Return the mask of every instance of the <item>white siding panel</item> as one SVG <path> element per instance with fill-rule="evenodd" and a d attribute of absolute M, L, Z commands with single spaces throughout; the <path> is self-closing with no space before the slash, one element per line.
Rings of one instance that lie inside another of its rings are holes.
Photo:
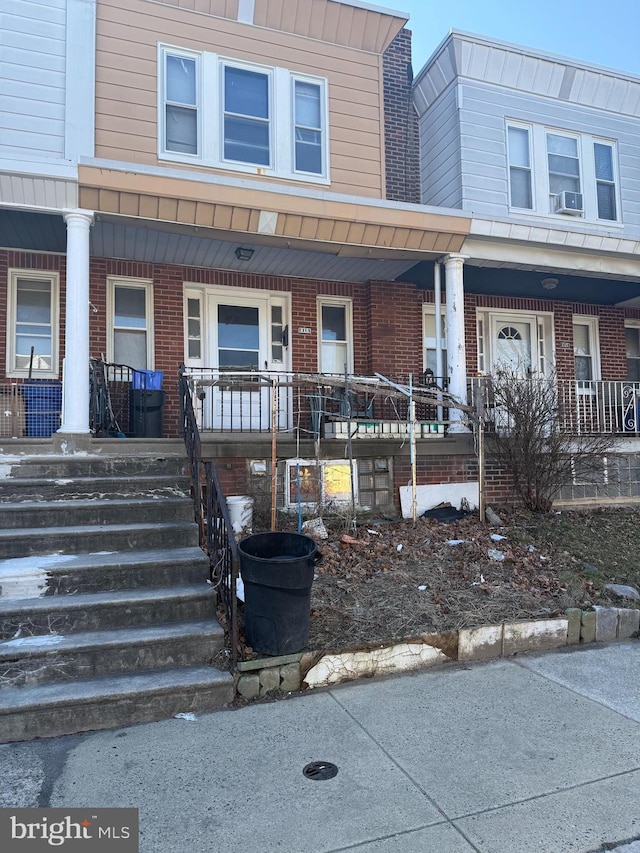
<path fill-rule="evenodd" d="M 461 209 L 462 203 L 461 166 L 460 155 L 460 139 L 458 123 L 458 113 L 455 86 L 451 86 L 420 119 L 421 157 L 421 182 L 423 203 Z"/>
<path fill-rule="evenodd" d="M 5 42 L 0 59 L 0 78 L 4 81 L 0 101 L 0 157 L 22 160 L 60 159 L 64 158 L 65 82 L 65 62 L 66 56 L 65 33 L 67 0 L 3 0 L 3 38 Z"/>
<path fill-rule="evenodd" d="M 77 207 L 77 187 L 75 181 L 68 181 L 45 178 L 38 178 L 22 175 L 0 173 L 0 197 L 4 204 L 12 204 L 36 208 L 44 208 L 54 210 Z"/>

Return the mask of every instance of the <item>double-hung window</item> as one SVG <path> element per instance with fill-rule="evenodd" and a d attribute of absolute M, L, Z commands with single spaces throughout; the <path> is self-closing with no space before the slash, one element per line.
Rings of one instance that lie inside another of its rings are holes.
<path fill-rule="evenodd" d="M 640 383 L 640 321 L 629 321 L 625 326 L 626 357 L 627 367 L 627 379 Z"/>
<path fill-rule="evenodd" d="M 600 378 L 598 323 L 598 318 L 574 315 L 573 320 L 573 335 L 575 379 L 582 383 L 589 383 Z"/>
<path fill-rule="evenodd" d="M 59 282 L 57 273 L 29 270 L 10 270 L 8 278 L 8 321 L 6 341 L 7 347 L 7 376 L 53 378 L 58 376 L 59 361 L 58 350 Z"/>
<path fill-rule="evenodd" d="M 227 160 L 267 167 L 271 166 L 270 119 L 271 114 L 270 101 L 270 78 L 269 74 L 230 65 L 223 65 L 224 84 L 223 129 L 223 158 Z"/>
<path fill-rule="evenodd" d="M 196 52 L 159 44 L 159 157 L 163 159 L 265 175 L 323 183 L 329 183 L 327 79 L 298 74 L 287 69 L 241 62 L 208 52 Z"/>
<path fill-rule="evenodd" d="M 108 279 L 109 334 L 108 339 L 108 360 L 120 364 L 125 364 L 137 370 L 145 370 L 153 367 L 153 314 L 152 283 L 144 280 L 132 280 Z"/>
<path fill-rule="evenodd" d="M 336 374 L 343 374 L 346 369 L 350 374 L 353 370 L 352 329 L 351 312 L 351 302 L 347 300 L 333 300 L 329 298 L 321 298 L 318 303 L 319 331 L 319 369 L 321 373 Z"/>
<path fill-rule="evenodd" d="M 513 208 L 533 209 L 532 191 L 532 178 L 530 144 L 530 133 L 527 127 L 513 126 L 508 126 L 508 135 L 509 168 L 510 182 L 510 203 Z"/>
<path fill-rule="evenodd" d="M 198 104 L 199 100 L 198 91 L 199 64 L 197 55 L 189 55 L 167 52 L 164 56 L 164 96 L 163 100 L 164 124 L 163 148 L 165 152 L 193 155 L 199 155 Z"/>
<path fill-rule="evenodd" d="M 615 222 L 620 220 L 619 201 L 619 186 L 617 172 L 617 150 L 614 142 L 600 139 L 586 133 L 570 133 L 518 121 L 508 121 L 506 127 L 506 142 L 509 189 L 509 205 L 512 210 L 530 211 L 537 214 L 564 217 L 570 215 L 591 221 Z"/>

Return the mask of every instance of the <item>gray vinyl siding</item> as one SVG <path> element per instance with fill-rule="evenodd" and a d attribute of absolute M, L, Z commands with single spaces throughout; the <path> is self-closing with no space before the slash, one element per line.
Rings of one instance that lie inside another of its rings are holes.
<path fill-rule="evenodd" d="M 626 235 L 640 234 L 640 122 L 638 118 L 566 102 L 562 100 L 523 94 L 513 90 L 475 82 L 464 82 L 459 85 L 461 90 L 459 120 L 463 197 L 463 210 L 487 216 L 506 217 L 510 215 L 508 205 L 508 168 L 506 146 L 506 120 L 515 120 L 576 133 L 587 133 L 617 142 L 621 210 Z M 428 112 L 438 108 L 437 101 Z"/>
<path fill-rule="evenodd" d="M 455 85 L 450 86 L 420 119 L 421 156 L 420 161 L 421 174 L 422 202 L 427 205 L 461 208 L 463 199 L 462 191 L 461 150 Z"/>
<path fill-rule="evenodd" d="M 66 0 L 3 0 L 0 66 L 0 158 L 27 160 L 58 159 L 64 157 L 65 129 Z"/>

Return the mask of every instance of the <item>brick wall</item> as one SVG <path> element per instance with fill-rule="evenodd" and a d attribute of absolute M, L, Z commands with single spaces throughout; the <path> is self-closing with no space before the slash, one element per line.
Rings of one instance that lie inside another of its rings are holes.
<path fill-rule="evenodd" d="M 412 100 L 411 31 L 402 29 L 388 47 L 383 57 L 385 134 L 386 197 L 391 200 L 420 203 L 419 176 L 419 140 L 417 115 Z"/>

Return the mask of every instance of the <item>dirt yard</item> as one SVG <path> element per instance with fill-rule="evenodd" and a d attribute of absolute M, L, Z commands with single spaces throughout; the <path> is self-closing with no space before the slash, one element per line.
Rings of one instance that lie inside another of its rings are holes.
<path fill-rule="evenodd" d="M 498 623 L 508 620 L 557 616 L 569 607 L 587 608 L 595 604 L 621 603 L 602 588 L 608 581 L 640 587 L 640 507 L 582 511 L 564 511 L 543 515 L 500 513 L 505 526 L 491 527 L 472 516 L 448 524 L 420 517 L 415 528 L 410 520 L 361 519 L 355 532 L 346 533 L 345 523 L 325 518 L 329 539 L 317 542 L 324 559 L 317 565 L 311 598 L 310 649 L 329 651 L 365 648 L 433 632 Z M 245 648 L 243 658 L 255 657 L 253 649 Z"/>

